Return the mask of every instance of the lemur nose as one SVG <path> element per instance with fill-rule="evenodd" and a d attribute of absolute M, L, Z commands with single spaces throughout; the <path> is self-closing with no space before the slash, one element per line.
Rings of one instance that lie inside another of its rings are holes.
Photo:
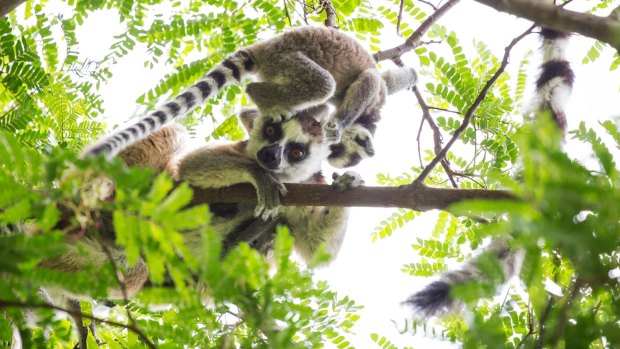
<path fill-rule="evenodd" d="M 281 160 L 282 147 L 277 144 L 274 144 L 264 147 L 258 151 L 257 156 L 258 161 L 265 167 L 272 170 L 277 169 L 280 164 Z"/>

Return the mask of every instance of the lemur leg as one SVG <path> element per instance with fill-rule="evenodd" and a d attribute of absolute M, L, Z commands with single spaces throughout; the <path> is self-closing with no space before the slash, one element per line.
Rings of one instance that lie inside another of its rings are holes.
<path fill-rule="evenodd" d="M 280 205 L 280 195 L 286 195 L 286 188 L 273 174 L 260 167 L 257 162 L 226 150 L 211 146 L 206 146 L 195 150 L 189 153 L 178 163 L 178 179 L 186 181 L 193 185 L 204 188 L 218 188 L 240 183 L 251 183 L 256 190 L 258 202 L 256 208 L 255 215 L 265 219 L 276 214 Z"/>
<path fill-rule="evenodd" d="M 72 298 L 67 298 L 67 306 L 71 316 L 75 323 L 77 329 L 79 341 L 75 346 L 74 349 L 87 349 L 87 343 L 88 329 L 83 323 L 83 318 L 80 304 L 79 300 Z"/>
<path fill-rule="evenodd" d="M 375 103 L 381 91 L 383 81 L 381 76 L 376 69 L 367 69 L 359 75 L 355 82 L 352 83 L 347 90 L 342 103 L 338 108 L 333 118 L 326 126 L 326 132 L 327 140 L 331 142 L 337 142 L 340 138 L 344 129 L 353 123 L 371 104 Z"/>
<path fill-rule="evenodd" d="M 257 106 L 263 115 L 271 117 L 276 122 L 289 118 L 296 112 L 325 102 L 333 96 L 336 87 L 336 83 L 332 75 L 326 70 L 300 52 L 293 52 L 279 55 L 268 61 L 261 64 L 261 77 L 265 82 L 254 82 L 247 85 L 246 92 Z"/>
<path fill-rule="evenodd" d="M 341 206 L 325 207 L 307 207 L 299 208 L 307 211 L 307 220 L 303 223 L 291 228 L 295 238 L 295 249 L 305 260 L 309 260 L 317 250 L 321 243 L 326 242 L 327 251 L 331 254 L 332 258 L 336 257 L 342 245 L 348 221 L 349 209 Z M 336 176 L 332 185 L 336 191 L 342 191 L 361 186 L 363 181 L 360 175 L 352 171 L 347 171 L 342 175 Z"/>

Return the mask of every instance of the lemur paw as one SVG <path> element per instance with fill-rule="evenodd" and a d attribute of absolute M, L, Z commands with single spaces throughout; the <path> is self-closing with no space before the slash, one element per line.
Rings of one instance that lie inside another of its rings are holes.
<path fill-rule="evenodd" d="M 265 108 L 262 112 L 262 114 L 270 118 L 274 122 L 280 122 L 288 120 L 295 114 L 295 111 L 285 107 L 279 106 L 272 106 L 269 108 Z"/>
<path fill-rule="evenodd" d="M 260 217 L 265 221 L 278 215 L 278 209 L 280 205 L 280 195 L 285 196 L 287 193 L 286 187 L 271 173 L 262 171 L 257 175 L 255 177 L 255 183 L 254 183 L 257 193 L 257 204 L 254 213 L 254 217 Z"/>
<path fill-rule="evenodd" d="M 332 185 L 336 190 L 340 192 L 353 188 L 359 187 L 364 184 L 364 180 L 362 179 L 361 175 L 356 172 L 352 171 L 347 171 L 341 175 L 334 173 L 332 176 L 333 180 Z"/>
<path fill-rule="evenodd" d="M 325 135 L 328 142 L 333 143 L 340 141 L 342 135 L 341 132 L 340 127 L 337 121 L 335 120 L 330 120 L 325 126 Z"/>
<path fill-rule="evenodd" d="M 375 152 L 373 144 L 373 137 L 370 131 L 363 126 L 354 124 L 345 130 L 345 131 L 340 142 L 332 145 L 330 147 L 331 152 L 328 158 L 329 163 L 334 167 L 341 168 L 351 167 L 356 165 L 366 158 L 374 156 Z"/>

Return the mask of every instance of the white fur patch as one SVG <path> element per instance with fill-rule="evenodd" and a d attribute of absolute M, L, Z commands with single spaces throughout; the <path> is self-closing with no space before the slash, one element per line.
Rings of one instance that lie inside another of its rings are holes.
<path fill-rule="evenodd" d="M 543 62 L 547 62 L 553 60 L 559 61 L 560 60 L 566 60 L 566 53 L 568 45 L 570 38 L 563 38 L 547 39 L 543 40 L 543 43 L 541 49 L 543 52 Z"/>
<path fill-rule="evenodd" d="M 573 89 L 566 84 L 563 77 L 556 77 L 547 82 L 542 88 L 537 91 L 526 110 L 526 115 L 534 114 L 544 109 L 548 106 L 554 111 L 561 110 L 563 111 L 569 100 Z"/>

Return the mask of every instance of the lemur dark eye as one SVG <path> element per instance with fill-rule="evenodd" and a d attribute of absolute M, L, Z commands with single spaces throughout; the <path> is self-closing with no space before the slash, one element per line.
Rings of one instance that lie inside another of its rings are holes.
<path fill-rule="evenodd" d="M 296 148 L 296 149 L 291 150 L 290 155 L 291 159 L 294 160 L 298 161 L 302 159 L 305 155 L 305 153 L 303 150 L 299 149 Z"/>
<path fill-rule="evenodd" d="M 264 132 L 266 135 L 272 137 L 276 135 L 276 131 L 275 127 L 271 126 L 267 126 L 266 128 L 265 126 Z"/>

